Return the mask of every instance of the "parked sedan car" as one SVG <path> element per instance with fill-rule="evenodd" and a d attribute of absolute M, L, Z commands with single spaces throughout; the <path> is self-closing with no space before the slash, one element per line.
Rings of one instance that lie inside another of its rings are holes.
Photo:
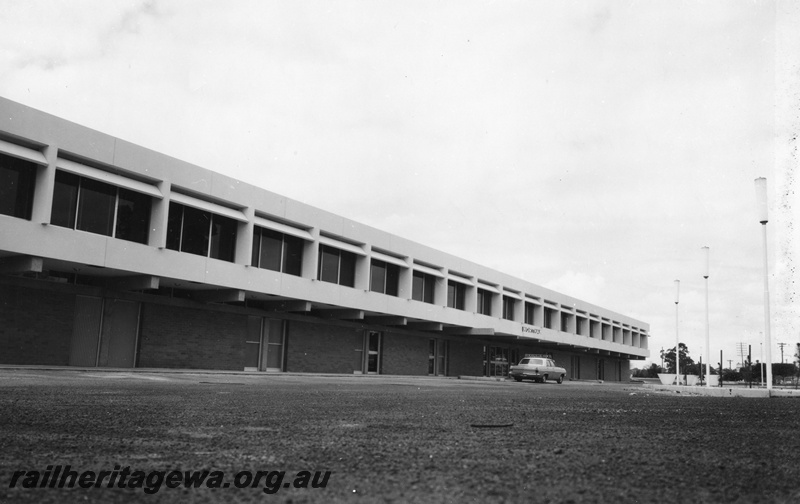
<path fill-rule="evenodd" d="M 527 379 L 544 383 L 549 379 L 554 380 L 561 385 L 566 375 L 566 371 L 564 368 L 557 366 L 554 360 L 545 356 L 525 356 L 518 364 L 510 366 L 509 375 L 518 382 Z"/>

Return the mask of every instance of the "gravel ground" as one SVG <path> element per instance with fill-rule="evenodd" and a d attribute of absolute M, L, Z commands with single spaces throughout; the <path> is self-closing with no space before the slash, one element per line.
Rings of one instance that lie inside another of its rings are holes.
<path fill-rule="evenodd" d="M 800 503 L 800 399 L 761 399 L 688 397 L 649 391 L 639 385 L 578 382 L 540 384 L 427 378 L 165 373 L 128 373 L 2 369 L 0 373 L 0 502 L 454 502 L 755 502 Z M 18 477 L 16 487 L 9 488 L 15 471 L 45 471 L 48 465 L 69 465 L 78 472 L 130 467 L 130 471 L 223 470 L 229 488 L 161 488 L 149 495 L 141 488 L 38 488 L 21 488 L 29 473 Z M 283 482 L 288 485 L 302 471 L 332 471 L 325 488 L 276 487 L 275 494 L 264 493 L 266 478 L 255 488 L 235 488 L 234 476 L 241 471 L 286 471 Z"/>

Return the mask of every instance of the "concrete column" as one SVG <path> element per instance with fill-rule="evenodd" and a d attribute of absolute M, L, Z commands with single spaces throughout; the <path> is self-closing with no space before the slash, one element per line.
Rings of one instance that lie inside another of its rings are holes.
<path fill-rule="evenodd" d="M 491 317 L 502 318 L 502 293 L 491 292 Z"/>
<path fill-rule="evenodd" d="M 150 230 L 148 242 L 149 245 L 162 249 L 166 248 L 167 227 L 169 210 L 169 202 L 171 194 L 171 184 L 165 180 L 156 185 L 163 195 L 163 199 L 152 198 L 150 222 Z"/>
<path fill-rule="evenodd" d="M 434 277 L 435 286 L 434 289 L 434 304 L 439 306 L 446 307 L 447 305 L 447 278 Z"/>
<path fill-rule="evenodd" d="M 44 148 L 43 153 L 48 163 L 48 166 L 37 165 L 33 204 L 32 208 L 31 221 L 42 224 L 49 224 L 51 220 L 51 214 L 54 190 L 57 158 L 58 149 L 56 145 L 50 145 Z"/>
<path fill-rule="evenodd" d="M 468 312 L 477 313 L 477 288 L 475 282 L 473 278 L 473 282 L 471 286 L 467 286 L 465 290 L 465 295 L 464 310 Z"/>
<path fill-rule="evenodd" d="M 309 231 L 313 238 L 313 241 L 305 241 L 303 252 L 301 277 L 316 280 L 318 272 L 319 246 L 319 228 L 314 228 Z"/>
<path fill-rule="evenodd" d="M 398 283 L 398 297 L 402 299 L 411 299 L 412 295 L 412 291 L 413 271 L 411 267 L 399 268 Z"/>
<path fill-rule="evenodd" d="M 367 250 L 367 256 L 362 256 L 356 255 L 355 271 L 354 288 L 360 289 L 368 291 L 370 287 L 370 277 L 371 261 L 370 250 Z"/>
<path fill-rule="evenodd" d="M 242 211 L 247 218 L 247 222 L 239 222 L 237 228 L 236 246 L 234 262 L 238 264 L 250 266 L 252 262 L 252 253 L 254 229 L 254 222 L 255 212 L 253 208 L 247 208 Z"/>

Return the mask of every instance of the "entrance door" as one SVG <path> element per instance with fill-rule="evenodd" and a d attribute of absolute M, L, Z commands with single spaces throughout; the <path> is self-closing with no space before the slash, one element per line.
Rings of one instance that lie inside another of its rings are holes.
<path fill-rule="evenodd" d="M 262 317 L 252 316 L 248 316 L 247 325 L 247 331 L 244 350 L 245 356 L 244 371 L 255 371 L 259 370 L 259 364 L 261 348 Z"/>
<path fill-rule="evenodd" d="M 572 356 L 570 366 L 570 378 L 574 380 L 580 380 L 580 356 Z"/>
<path fill-rule="evenodd" d="M 448 344 L 447 340 L 431 339 L 429 341 L 429 352 L 428 375 L 445 376 L 447 375 L 447 366 L 448 362 L 447 357 Z"/>
<path fill-rule="evenodd" d="M 487 346 L 485 351 L 486 355 L 487 368 L 485 372 L 487 376 L 495 376 L 499 377 L 506 376 L 508 372 L 510 352 L 509 348 L 505 347 Z"/>
<path fill-rule="evenodd" d="M 285 338 L 284 331 L 284 324 L 282 320 L 271 319 L 254 316 L 248 316 L 247 333 L 245 343 L 245 371 L 283 371 Z"/>
<path fill-rule="evenodd" d="M 98 366 L 105 367 L 112 367 L 133 368 L 135 364 L 136 349 L 139 324 L 140 304 L 136 302 L 116 299 L 106 299 L 104 303 L 104 310 L 102 336 L 98 362 Z"/>
<path fill-rule="evenodd" d="M 605 380 L 605 376 L 604 370 L 605 366 L 604 363 L 604 359 L 597 359 L 597 379 L 600 380 Z"/>
<path fill-rule="evenodd" d="M 364 339 L 364 352 L 363 372 L 367 374 L 379 374 L 381 365 L 381 340 L 382 333 L 375 331 L 366 331 Z"/>
<path fill-rule="evenodd" d="M 98 345 L 100 337 L 103 303 L 103 298 L 78 295 L 76 299 L 73 331 L 70 348 L 69 366 L 93 367 L 97 366 L 98 352 Z"/>
<path fill-rule="evenodd" d="M 263 345 L 263 352 L 261 368 L 262 371 L 284 371 L 284 356 L 285 340 L 284 321 L 276 319 L 265 319 L 264 324 L 265 334 L 263 340 L 266 344 Z"/>

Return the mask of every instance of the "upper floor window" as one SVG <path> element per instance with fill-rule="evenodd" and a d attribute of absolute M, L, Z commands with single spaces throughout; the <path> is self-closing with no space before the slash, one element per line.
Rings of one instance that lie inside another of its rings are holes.
<path fill-rule="evenodd" d="M 320 245 L 319 250 L 319 260 L 318 279 L 322 281 L 328 282 L 350 287 L 354 287 L 355 283 L 355 268 L 356 258 L 355 254 L 326 245 Z"/>
<path fill-rule="evenodd" d="M 514 320 L 515 302 L 514 298 L 507 296 L 503 296 L 503 313 L 502 318 L 508 320 Z"/>
<path fill-rule="evenodd" d="M 576 334 L 579 335 L 584 335 L 585 331 L 584 327 L 586 319 L 581 317 L 576 317 Z"/>
<path fill-rule="evenodd" d="M 399 274 L 399 266 L 375 259 L 372 259 L 370 273 L 370 290 L 372 291 L 394 296 L 398 296 Z"/>
<path fill-rule="evenodd" d="M 554 329 L 555 319 L 557 315 L 557 311 L 551 308 L 545 307 L 544 310 L 544 327 L 550 329 Z"/>
<path fill-rule="evenodd" d="M 181 204 L 172 201 L 169 207 L 166 248 L 179 251 L 232 262 L 234 261 L 238 222 L 234 219 Z"/>
<path fill-rule="evenodd" d="M 280 272 L 297 276 L 301 275 L 303 252 L 304 244 L 302 239 L 265 228 L 255 226 L 254 231 L 252 262 L 253 266 Z"/>
<path fill-rule="evenodd" d="M 535 315 L 535 305 L 531 303 L 526 302 L 524 306 L 524 324 L 534 325 Z"/>
<path fill-rule="evenodd" d="M 568 313 L 562 312 L 561 317 L 561 331 L 564 332 L 569 332 L 569 324 L 571 315 Z"/>
<path fill-rule="evenodd" d="M 31 216 L 36 176 L 36 164 L 28 161 L 0 153 L 0 214 L 31 220 Z"/>
<path fill-rule="evenodd" d="M 51 218 L 51 224 L 145 244 L 148 242 L 151 205 L 151 199 L 148 195 L 63 171 L 56 171 Z"/>
<path fill-rule="evenodd" d="M 477 295 L 478 299 L 477 304 L 477 309 L 479 314 L 490 315 L 492 314 L 492 293 L 486 290 L 478 288 Z"/>
<path fill-rule="evenodd" d="M 465 309 L 465 298 L 467 285 L 452 281 L 448 281 L 447 302 L 447 307 L 463 310 Z"/>
<path fill-rule="evenodd" d="M 432 275 L 415 270 L 413 273 L 412 284 L 412 299 L 415 300 L 433 304 L 434 302 L 434 293 L 436 278 Z"/>

